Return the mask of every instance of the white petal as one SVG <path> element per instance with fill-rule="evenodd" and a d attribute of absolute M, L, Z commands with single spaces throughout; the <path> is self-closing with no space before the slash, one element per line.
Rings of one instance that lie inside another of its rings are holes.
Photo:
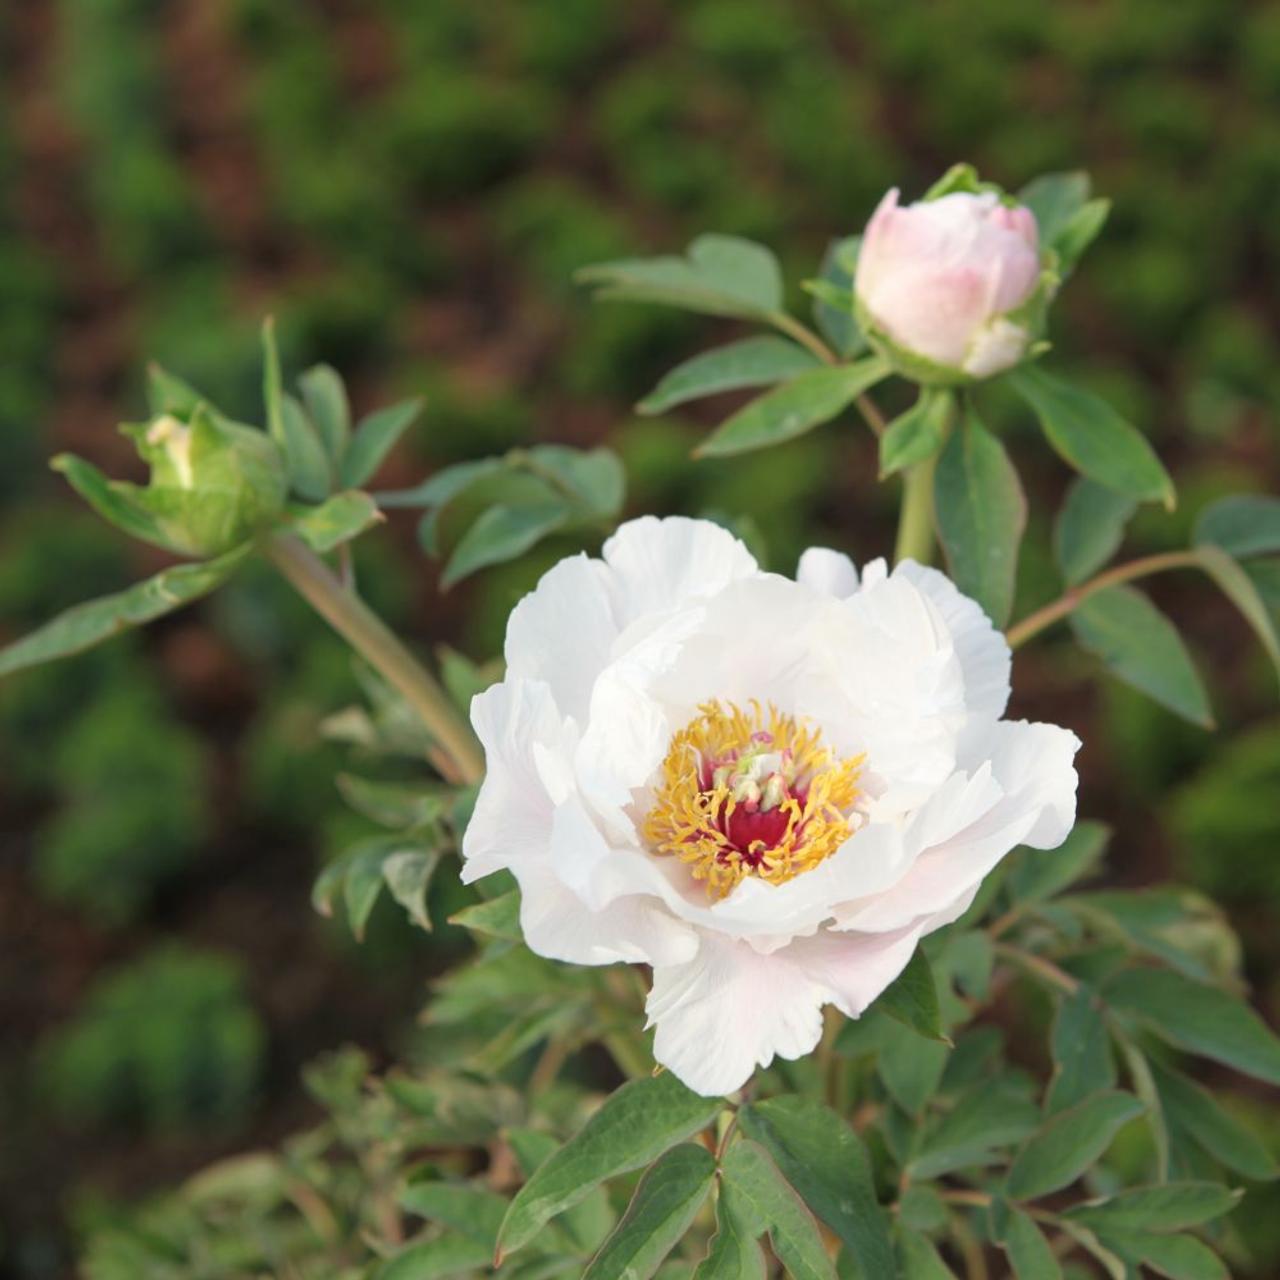
<path fill-rule="evenodd" d="M 797 569 L 796 581 L 816 591 L 839 598 L 846 598 L 858 590 L 859 584 L 858 572 L 851 558 L 843 553 L 824 547 L 812 547 L 802 552 Z"/>
<path fill-rule="evenodd" d="M 507 676 L 546 681 L 561 712 L 585 724 L 591 691 L 598 673 L 607 665 L 618 632 L 609 595 L 608 572 L 602 562 L 580 555 L 564 559 L 542 576 L 535 589 L 519 602 L 509 617 L 505 645 Z"/>
<path fill-rule="evenodd" d="M 604 543 L 603 559 L 612 571 L 616 615 L 622 627 L 647 614 L 664 612 L 697 599 L 714 595 L 734 580 L 755 575 L 759 567 L 742 542 L 714 522 L 677 517 L 666 518 L 644 517 L 625 523 Z"/>
<path fill-rule="evenodd" d="M 794 942 L 786 953 L 789 959 L 802 966 L 825 991 L 827 999 L 849 1017 L 859 1017 L 905 968 L 916 947 L 921 930 L 915 926 L 895 932 L 862 934 L 826 931 Z"/>

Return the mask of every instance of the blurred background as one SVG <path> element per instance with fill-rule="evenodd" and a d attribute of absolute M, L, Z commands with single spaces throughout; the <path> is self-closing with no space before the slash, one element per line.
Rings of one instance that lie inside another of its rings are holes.
<path fill-rule="evenodd" d="M 345 373 L 357 413 L 401 395 L 424 394 L 429 410 L 381 476 L 393 488 L 444 464 L 534 441 L 611 444 L 627 462 L 630 511 L 701 512 L 735 520 L 775 569 L 817 539 L 865 559 L 889 550 L 896 494 L 878 490 L 872 439 L 849 421 L 733 463 L 690 463 L 688 451 L 724 407 L 643 421 L 629 408 L 672 363 L 734 330 L 660 309 L 589 304 L 570 281 L 576 266 L 634 252 L 678 251 L 698 230 L 737 232 L 771 243 L 796 281 L 813 274 L 828 239 L 858 230 L 887 186 L 914 196 L 959 158 L 1012 189 L 1044 170 L 1087 167 L 1115 212 L 1054 311 L 1056 361 L 1111 398 L 1156 441 L 1179 482 L 1180 510 L 1140 515 L 1129 544 L 1136 553 L 1182 544 L 1196 509 L 1218 493 L 1280 485 L 1280 7 L 1238 0 L 942 0 L 922 6 L 891 0 L 486 0 L 48 0 L 0 9 L 0 633 L 7 639 L 78 599 L 115 589 L 164 563 L 88 515 L 44 465 L 48 454 L 71 447 L 118 476 L 138 469 L 115 424 L 141 414 L 144 361 L 156 357 L 242 419 L 259 421 L 258 319 L 274 312 L 291 368 L 326 359 Z M 212 600 L 87 655 L 0 684 L 0 1276 L 65 1276 L 75 1236 L 128 1201 L 230 1151 L 273 1142 L 311 1118 L 297 1078 L 306 1059 L 348 1040 L 388 1057 L 406 1034 L 427 977 L 458 947 L 447 926 L 428 939 L 381 903 L 362 947 L 307 906 L 314 871 L 351 833 L 319 721 L 357 696 L 344 649 L 267 575 L 248 574 Z M 1115 825 L 1111 875 L 1128 886 L 1172 875 L 1224 901 L 1242 935 L 1256 1001 L 1274 1023 L 1280 1010 L 1280 731 L 1272 675 L 1232 608 L 1197 580 L 1153 584 L 1209 673 L 1221 733 L 1204 734 L 1102 677 L 1072 646 L 1050 642 L 1018 658 L 1015 713 L 1059 720 L 1084 736 L 1082 812 Z M 422 644 L 446 641 L 478 661 L 495 654 L 511 604 L 569 544 L 552 544 L 440 597 L 410 520 L 358 547 L 362 587 L 378 607 Z M 1017 614 L 1058 594 L 1047 534 L 1067 477 L 1011 407 L 999 422 L 1033 500 Z M 1262 1259 L 1280 1259 L 1280 1218 L 1255 1200 L 1249 1233 Z M 1234 1103 L 1276 1141 L 1280 1118 L 1236 1076 Z"/>

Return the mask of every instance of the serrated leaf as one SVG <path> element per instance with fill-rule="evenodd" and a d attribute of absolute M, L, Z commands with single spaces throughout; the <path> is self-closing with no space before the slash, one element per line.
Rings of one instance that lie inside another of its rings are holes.
<path fill-rule="evenodd" d="M 1159 1232 L 1177 1231 L 1205 1223 L 1232 1211 L 1239 1202 L 1242 1192 L 1208 1181 L 1185 1181 L 1125 1189 L 1112 1197 L 1075 1206 L 1067 1211 L 1068 1216 L 1084 1223 L 1103 1237 L 1111 1228 Z"/>
<path fill-rule="evenodd" d="M 1211 729 L 1214 723 L 1207 694 L 1176 627 L 1143 595 L 1129 586 L 1114 586 L 1090 594 L 1072 614 L 1069 622 L 1080 645 L 1100 659 L 1112 674 L 1193 723 Z"/>
<path fill-rule="evenodd" d="M 876 1006 L 883 1012 L 927 1039 L 943 1041 L 947 1039 L 942 1028 L 936 981 L 927 954 L 918 946 L 904 969 L 877 999 Z"/>
<path fill-rule="evenodd" d="M 1248 494 L 1224 497 L 1201 511 L 1194 526 L 1193 541 L 1198 546 L 1213 545 L 1237 559 L 1280 551 L 1280 499 L 1269 495 Z"/>
<path fill-rule="evenodd" d="M 211 561 L 175 566 L 123 591 L 72 607 L 31 633 L 0 650 L 0 677 L 46 662 L 79 653 L 130 628 L 144 625 L 212 592 L 225 582 L 247 557 L 251 549 L 245 545 Z"/>
<path fill-rule="evenodd" d="M 1063 997 L 1058 1005 L 1051 1036 L 1051 1051 L 1055 1066 L 1054 1073 L 1046 1098 L 1046 1111 L 1051 1114 L 1069 1108 L 1096 1092 L 1113 1088 L 1116 1082 L 1115 1064 L 1097 993 L 1083 982 L 1074 993 Z"/>
<path fill-rule="evenodd" d="M 835 1280 L 835 1270 L 826 1252 L 818 1226 L 800 1196 L 780 1171 L 764 1147 L 745 1136 L 732 1144 L 722 1162 L 722 1176 L 731 1196 L 743 1206 L 745 1220 L 758 1235 L 767 1232 L 774 1252 L 792 1280 Z"/>
<path fill-rule="evenodd" d="M 1018 476 L 1001 443 L 971 413 L 945 444 L 938 460 L 934 483 L 936 527 L 956 586 L 979 603 L 998 627 L 1004 626 L 1012 607 L 1019 547 L 1026 523 L 1026 502 Z"/>
<path fill-rule="evenodd" d="M 1277 1177 L 1277 1166 L 1271 1155 L 1254 1134 L 1227 1112 L 1209 1092 L 1193 1081 L 1170 1068 L 1153 1063 L 1152 1069 L 1164 1110 L 1170 1124 L 1186 1132 L 1193 1141 L 1226 1167 L 1250 1179 L 1262 1181 Z"/>
<path fill-rule="evenodd" d="M 614 261 L 581 269 L 574 278 L 596 288 L 596 298 L 659 303 L 707 314 L 759 319 L 782 308 L 782 280 L 776 258 L 766 247 L 736 236 L 705 234 L 692 241 L 684 258 L 672 256 Z"/>
<path fill-rule="evenodd" d="M 1077 823 L 1065 841 L 1057 849 L 1048 851 L 1024 848 L 1010 871 L 1010 894 L 1015 904 L 1027 904 L 1046 901 L 1094 870 L 1100 862 L 1111 835 L 1110 827 L 1098 822 L 1086 820 Z"/>
<path fill-rule="evenodd" d="M 881 479 L 933 456 L 943 444 L 948 424 L 954 408 L 954 396 L 946 389 L 922 388 L 915 404 L 891 422 L 879 441 L 879 464 Z"/>
<path fill-rule="evenodd" d="M 544 537 L 567 524 L 570 518 L 569 510 L 557 501 L 517 506 L 495 505 L 484 511 L 460 539 L 447 564 L 441 579 L 441 589 L 448 589 L 479 569 L 510 561 L 527 551 Z"/>
<path fill-rule="evenodd" d="M 1122 970 L 1106 983 L 1102 996 L 1111 1007 L 1138 1020 L 1177 1047 L 1211 1059 L 1273 1084 L 1280 1084 L 1280 1040 L 1245 1003 L 1221 990 L 1192 980 L 1170 970 L 1143 968 Z"/>
<path fill-rule="evenodd" d="M 371 495 L 358 491 L 346 491 L 329 498 L 317 506 L 308 509 L 294 520 L 291 528 L 314 551 L 323 554 L 355 538 L 384 519 Z"/>
<path fill-rule="evenodd" d="M 636 405 L 638 412 L 648 415 L 657 414 L 690 400 L 734 390 L 771 385 L 818 366 L 817 357 L 791 341 L 779 337 L 766 335 L 746 338 L 698 355 L 682 363 L 663 377 L 651 393 Z"/>
<path fill-rule="evenodd" d="M 362 419 L 342 454 L 339 473 L 342 485 L 357 489 L 373 478 L 392 449 L 422 411 L 422 401 L 416 397 L 375 411 Z"/>
<path fill-rule="evenodd" d="M 346 448 L 350 434 L 351 418 L 345 386 L 339 374 L 328 364 L 319 364 L 305 371 L 298 380 L 308 416 L 318 432 L 332 467 L 337 468 Z M 350 487 L 358 487 L 364 480 L 343 482 Z"/>
<path fill-rule="evenodd" d="M 815 1100 L 790 1095 L 752 1104 L 740 1112 L 739 1122 L 744 1133 L 764 1147 L 805 1202 L 840 1239 L 868 1275 L 891 1275 L 892 1255 L 887 1219 L 876 1199 L 869 1159 L 858 1136 L 834 1111 Z"/>
<path fill-rule="evenodd" d="M 514 942 L 523 941 L 519 920 L 520 904 L 520 895 L 517 889 L 488 901 L 477 903 L 462 909 L 450 917 L 450 923 L 493 937 Z"/>
<path fill-rule="evenodd" d="M 1204 545 L 1199 548 L 1197 554 L 1202 566 L 1250 625 L 1277 673 L 1280 678 L 1280 640 L 1268 609 L 1252 580 L 1232 557 L 1215 545 Z"/>
<path fill-rule="evenodd" d="M 709 1125 L 724 1105 L 721 1099 L 707 1099 L 693 1093 L 668 1072 L 656 1077 L 631 1081 L 612 1094 L 577 1134 L 545 1161 L 516 1195 L 499 1234 L 498 1253 L 508 1254 L 531 1240 L 546 1223 L 581 1200 L 602 1181 L 617 1174 L 645 1166 L 663 1152 Z"/>
<path fill-rule="evenodd" d="M 959 1099 L 954 1107 L 924 1133 L 918 1149 L 908 1167 L 913 1178 L 919 1180 L 935 1178 L 959 1169 L 982 1166 L 994 1162 L 996 1152 L 1021 1141 L 1034 1131 L 1042 1121 L 1039 1109 L 1025 1097 L 984 1080 Z"/>
<path fill-rule="evenodd" d="M 792 439 L 835 417 L 867 389 L 888 375 L 889 367 L 880 357 L 871 356 L 850 365 L 820 367 L 801 374 L 750 402 L 718 427 L 694 452 L 697 457 L 723 457 L 773 445 Z"/>
<path fill-rule="evenodd" d="M 824 255 L 818 284 L 825 286 L 824 290 L 810 289 L 814 296 L 812 307 L 814 321 L 820 333 L 842 359 L 850 359 L 865 349 L 866 341 L 857 322 L 853 305 L 852 288 L 861 241 L 860 235 L 831 242 Z"/>
<path fill-rule="evenodd" d="M 703 1146 L 685 1142 L 666 1152 L 645 1172 L 624 1215 L 583 1274 L 583 1280 L 648 1280 L 688 1229 L 710 1190 L 716 1167 L 714 1158 Z"/>
<path fill-rule="evenodd" d="M 1009 1195 L 1019 1200 L 1034 1199 L 1051 1193 L 1071 1184 L 1105 1152 L 1122 1126 L 1142 1112 L 1142 1104 L 1134 1096 L 1118 1091 L 1100 1092 L 1051 1117 L 1027 1142 L 1010 1168 L 1006 1186 Z"/>
<path fill-rule="evenodd" d="M 1080 476 L 1072 483 L 1054 526 L 1054 554 L 1066 584 L 1075 586 L 1087 579 L 1111 559 L 1123 539 L 1125 528 L 1136 508 L 1135 499 Z"/>
<path fill-rule="evenodd" d="M 1023 365 L 1006 375 L 1008 382 L 1035 412 L 1051 445 L 1078 472 L 1109 488 L 1143 501 L 1161 501 L 1171 508 L 1174 502 L 1174 488 L 1169 475 L 1145 437 L 1122 418 L 1107 402 L 1080 387 L 1052 376 L 1036 365 Z"/>
<path fill-rule="evenodd" d="M 1028 1214 L 1015 1206 L 1009 1206 L 1002 1244 L 1016 1280 L 1061 1280 L 1062 1273 L 1058 1261 L 1042 1231 Z"/>

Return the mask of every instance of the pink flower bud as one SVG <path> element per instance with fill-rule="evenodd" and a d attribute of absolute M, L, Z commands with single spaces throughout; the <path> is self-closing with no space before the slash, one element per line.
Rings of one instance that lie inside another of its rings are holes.
<path fill-rule="evenodd" d="M 956 192 L 900 208 L 897 188 L 886 194 L 866 228 L 858 260 L 854 290 L 868 335 L 893 354 L 919 359 L 965 378 L 983 378 L 1004 370 L 1023 359 L 1033 335 L 1028 325 L 1011 316 L 1034 296 L 1041 276 L 1038 230 L 1034 216 L 1025 206 L 1005 206 L 994 192 Z"/>

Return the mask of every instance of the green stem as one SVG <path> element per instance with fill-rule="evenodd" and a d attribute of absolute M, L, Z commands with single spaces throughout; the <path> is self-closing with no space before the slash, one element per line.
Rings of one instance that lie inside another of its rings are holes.
<path fill-rule="evenodd" d="M 440 761 L 451 781 L 474 783 L 484 777 L 484 755 L 470 728 L 437 682 L 392 632 L 356 595 L 346 590 L 324 562 L 294 534 L 276 534 L 262 545 L 265 556 L 306 601 L 373 667 L 397 689 L 418 714 L 448 758 Z"/>
<path fill-rule="evenodd" d="M 1006 638 L 1011 648 L 1016 648 L 1058 621 L 1066 617 L 1088 598 L 1100 590 L 1169 569 L 1202 567 L 1202 561 L 1196 551 L 1175 551 L 1148 556 L 1111 569 L 1067 591 L 1057 600 L 1032 613 L 1007 631 Z"/>
<path fill-rule="evenodd" d="M 903 496 L 895 554 L 896 563 L 910 558 L 922 564 L 929 564 L 933 558 L 935 544 L 933 487 L 937 458 L 936 454 L 917 463 L 904 473 Z"/>

